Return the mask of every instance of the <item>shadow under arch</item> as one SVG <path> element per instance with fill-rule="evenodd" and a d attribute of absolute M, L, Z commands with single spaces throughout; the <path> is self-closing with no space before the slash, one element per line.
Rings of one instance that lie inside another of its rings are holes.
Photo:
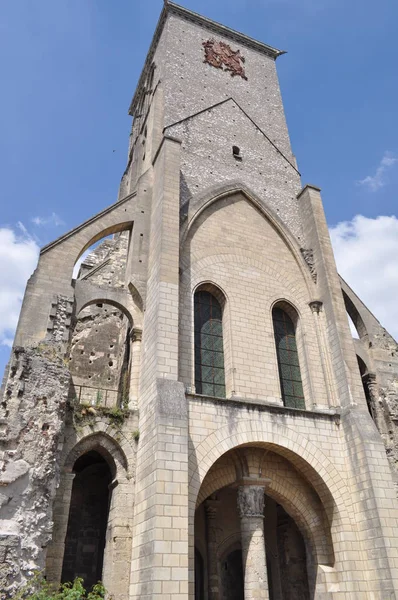
<path fill-rule="evenodd" d="M 113 479 L 117 477 L 120 466 L 126 472 L 128 468 L 128 461 L 126 455 L 116 440 L 110 436 L 103 432 L 96 432 L 79 440 L 69 452 L 64 463 L 64 472 L 73 472 L 73 468 L 77 460 L 87 452 L 94 451 L 101 455 L 107 463 L 111 471 Z"/>
<path fill-rule="evenodd" d="M 312 279 L 307 265 L 300 251 L 299 243 L 279 217 L 270 207 L 265 205 L 257 195 L 248 187 L 240 182 L 231 182 L 220 186 L 214 186 L 210 188 L 203 194 L 196 197 L 191 209 L 189 211 L 187 222 L 182 231 L 180 243 L 182 247 L 186 242 L 191 232 L 199 218 L 209 207 L 222 200 L 241 193 L 247 201 L 254 206 L 271 225 L 275 231 L 279 234 L 294 257 L 302 273 L 309 291 L 313 289 L 314 283 Z"/>
<path fill-rule="evenodd" d="M 227 425 L 216 430 L 205 438 L 191 453 L 189 459 L 192 469 L 189 482 L 190 526 L 190 547 L 193 542 L 193 519 L 198 493 L 206 475 L 214 463 L 227 451 L 242 445 L 264 447 L 287 459 L 315 490 L 321 501 L 333 539 L 335 559 L 338 564 L 343 564 L 344 558 L 339 548 L 343 539 L 343 530 L 351 531 L 354 549 L 358 543 L 356 527 L 350 518 L 350 509 L 352 504 L 351 495 L 345 482 L 335 466 L 321 450 L 310 441 L 284 425 L 273 422 L 271 425 L 253 417 L 239 421 L 232 432 Z"/>
<path fill-rule="evenodd" d="M 310 440 L 299 435 L 294 431 L 284 426 L 273 425 L 272 431 L 264 428 L 261 432 L 261 423 L 245 421 L 237 424 L 236 431 L 232 433 L 227 426 L 218 429 L 204 439 L 198 447 L 191 452 L 190 458 L 197 465 L 197 469 L 191 473 L 190 482 L 191 500 L 195 506 L 199 490 L 205 476 L 212 466 L 226 451 L 246 445 L 265 447 L 284 457 L 295 466 L 298 471 L 309 481 L 316 491 L 324 506 L 330 523 L 335 515 L 336 505 L 345 505 L 345 498 L 350 496 L 347 486 L 336 468 L 322 452 L 319 448 L 313 445 Z M 191 456 L 196 453 L 196 460 Z"/>
<path fill-rule="evenodd" d="M 333 567 L 335 561 L 329 521 L 323 506 L 322 502 L 309 482 L 304 478 L 302 474 L 293 469 L 289 477 L 284 458 L 274 452 L 270 452 L 268 446 L 250 445 L 245 444 L 224 453 L 209 470 L 201 486 L 196 505 L 196 509 L 210 496 L 223 488 L 236 485 L 239 480 L 250 476 L 244 465 L 245 459 L 244 450 L 263 451 L 262 471 L 270 480 L 269 486 L 265 489 L 265 494 L 283 507 L 286 512 L 296 523 L 304 538 L 309 544 L 309 548 L 313 563 L 320 564 Z M 225 465 L 226 459 L 232 459 Z M 303 481 L 301 487 L 298 478 Z"/>

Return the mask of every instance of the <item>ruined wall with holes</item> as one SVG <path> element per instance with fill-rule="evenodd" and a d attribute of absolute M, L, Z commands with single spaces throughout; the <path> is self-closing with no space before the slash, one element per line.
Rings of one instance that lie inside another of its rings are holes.
<path fill-rule="evenodd" d="M 69 357 L 69 366 L 72 379 L 70 398 L 79 402 L 108 407 L 121 406 L 126 399 L 128 404 L 130 364 L 130 326 L 127 318 L 123 312 L 106 302 L 97 302 L 82 309 L 76 318 L 71 339 Z M 82 281 L 88 281 L 92 284 L 102 288 L 125 289 L 127 257 L 130 235 L 124 232 L 102 242 L 86 257 L 80 268 L 78 279 Z"/>

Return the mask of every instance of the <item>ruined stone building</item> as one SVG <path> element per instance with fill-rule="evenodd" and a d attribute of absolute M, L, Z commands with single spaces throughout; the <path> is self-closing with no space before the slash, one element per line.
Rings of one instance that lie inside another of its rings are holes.
<path fill-rule="evenodd" d="M 1 487 L 0 492 L 0 598 L 11 598 L 36 569 L 44 569 L 49 582 L 69 581 L 80 575 L 88 587 L 101 578 L 115 600 L 257 600 L 390 600 L 398 597 L 398 508 L 395 489 L 397 450 L 398 390 L 397 344 L 337 273 L 319 188 L 302 184 L 289 139 L 275 67 L 280 51 L 171 3 L 165 4 L 129 111 L 133 118 L 127 162 L 116 203 L 43 248 L 37 268 L 28 282 L 0 408 Z M 355 324 L 360 338 L 352 339 L 347 313 Z M 72 278 L 75 263 L 84 254 L 79 276 Z"/>

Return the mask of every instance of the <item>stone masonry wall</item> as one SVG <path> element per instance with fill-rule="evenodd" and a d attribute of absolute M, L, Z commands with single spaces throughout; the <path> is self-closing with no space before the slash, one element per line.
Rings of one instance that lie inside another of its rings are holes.
<path fill-rule="evenodd" d="M 62 447 L 64 420 L 69 384 L 69 374 L 56 346 L 49 342 L 33 348 L 14 348 L 0 411 L 0 451 L 1 455 L 0 492 L 0 599 L 12 598 L 14 591 L 32 575 L 33 571 L 44 569 L 46 548 L 51 538 L 52 522 L 52 504 L 59 476 L 59 458 Z"/>
<path fill-rule="evenodd" d="M 238 180 L 244 184 L 258 196 L 265 207 L 270 207 L 288 228 L 294 233 L 300 244 L 304 245 L 305 241 L 298 201 L 296 197 L 301 188 L 300 177 L 293 165 L 286 160 L 233 100 L 229 100 L 218 106 L 207 110 L 198 115 L 168 129 L 170 134 L 182 140 L 181 183 L 180 198 L 183 205 L 194 204 L 196 198 L 209 189 Z M 240 158 L 234 158 L 232 148 L 235 144 L 240 150 Z M 216 76 L 227 78 L 228 74 L 221 71 Z M 185 205 L 182 210 L 186 214 L 189 208 Z"/>
<path fill-rule="evenodd" d="M 293 160 L 274 59 L 262 53 L 221 35 L 209 31 L 197 24 L 171 14 L 167 22 L 166 38 L 166 52 L 167 62 L 165 72 L 165 123 L 166 127 L 230 97 L 243 106 L 249 115 L 290 160 Z M 247 81 L 239 76 L 232 77 L 230 73 L 215 68 L 204 62 L 204 49 L 202 45 L 208 38 L 227 43 L 234 50 L 239 50 L 245 60 L 244 65 Z"/>
<path fill-rule="evenodd" d="M 194 384 L 193 377 L 192 299 L 195 287 L 202 282 L 210 282 L 221 289 L 226 297 L 223 319 L 224 343 L 227 394 L 270 402 L 281 402 L 281 397 L 271 313 L 273 302 L 284 299 L 292 303 L 300 314 L 298 338 L 305 341 L 300 348 L 300 364 L 307 409 L 315 405 L 324 407 L 335 406 L 339 403 L 326 387 L 321 358 L 323 352 L 327 355 L 328 350 L 322 347 L 316 335 L 315 316 L 308 305 L 317 291 L 312 289 L 313 282 L 307 282 L 290 249 L 266 218 L 240 193 L 212 204 L 198 219 L 187 238 L 181 263 L 180 314 L 180 378 L 189 388 Z M 308 268 L 303 264 L 302 269 Z"/>

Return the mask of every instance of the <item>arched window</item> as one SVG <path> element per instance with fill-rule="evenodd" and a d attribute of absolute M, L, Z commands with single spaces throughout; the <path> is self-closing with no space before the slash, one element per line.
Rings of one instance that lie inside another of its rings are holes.
<path fill-rule="evenodd" d="M 195 385 L 197 393 L 217 397 L 225 397 L 224 353 L 223 348 L 222 315 L 222 309 L 220 304 L 216 298 L 210 293 L 206 291 L 197 291 L 194 297 L 194 316 L 195 350 Z"/>
<path fill-rule="evenodd" d="M 295 326 L 291 318 L 286 311 L 279 307 L 275 307 L 272 311 L 274 332 L 282 398 L 285 406 L 303 409 L 305 408 L 305 403 L 299 361 L 296 340 Z"/>

